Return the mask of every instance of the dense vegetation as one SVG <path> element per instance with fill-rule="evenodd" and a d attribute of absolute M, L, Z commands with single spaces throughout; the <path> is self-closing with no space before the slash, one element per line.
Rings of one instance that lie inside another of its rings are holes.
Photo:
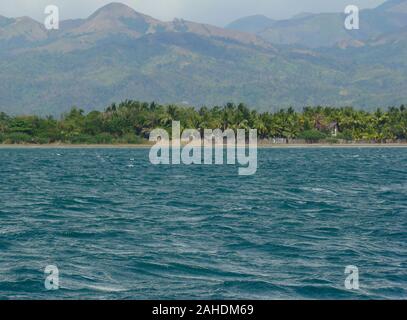
<path fill-rule="evenodd" d="M 58 120 L 51 116 L 46 117 L 32 116 L 9 116 L 4 113 L 0 113 L 0 143 L 6 144 L 25 143 L 45 144 L 49 143 L 96 144 L 127 143 L 133 144 L 146 142 L 152 129 L 162 128 L 170 130 L 173 120 L 180 121 L 182 128 L 213 129 L 242 129 L 257 128 L 259 139 L 273 139 L 280 138 L 280 141 L 287 142 L 295 139 L 299 141 L 314 142 L 322 141 L 332 143 L 347 141 L 384 142 L 407 140 L 407 108 L 403 105 L 399 107 L 391 107 L 386 111 L 378 110 L 371 113 L 347 107 L 342 108 L 322 107 L 305 107 L 302 112 L 297 112 L 291 108 L 273 113 L 261 113 L 251 110 L 242 104 L 237 105 L 230 103 L 222 107 L 215 106 L 211 108 L 203 107 L 198 109 L 173 105 L 161 105 L 154 103 L 144 103 L 133 101 L 126 101 L 118 105 L 114 104 L 108 107 L 104 112 L 94 111 L 86 114 L 83 110 L 76 108 L 65 114 Z"/>

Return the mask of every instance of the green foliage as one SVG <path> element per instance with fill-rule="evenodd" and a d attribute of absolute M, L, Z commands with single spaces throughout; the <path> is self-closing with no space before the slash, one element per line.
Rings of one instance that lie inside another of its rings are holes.
<path fill-rule="evenodd" d="M 13 144 L 15 144 L 32 143 L 33 141 L 32 137 L 30 135 L 26 133 L 16 132 L 12 132 L 5 135 L 4 136 L 4 143 Z"/>
<path fill-rule="evenodd" d="M 309 143 L 315 143 L 326 138 L 328 136 L 324 133 L 316 130 L 306 130 L 308 131 L 303 131 L 299 136 L 300 139 L 303 139 Z"/>
<path fill-rule="evenodd" d="M 128 133 L 124 135 L 117 141 L 124 144 L 142 144 L 144 140 L 134 134 L 130 133 Z"/>
<path fill-rule="evenodd" d="M 101 134 L 97 134 L 94 138 L 95 143 L 98 144 L 112 144 L 114 140 L 114 138 L 111 134 L 107 133 L 99 133 Z"/>
<path fill-rule="evenodd" d="M 349 130 L 344 130 L 344 131 L 339 133 L 337 136 L 338 139 L 341 139 L 347 141 L 352 141 L 353 137 L 352 136 L 352 132 Z"/>
<path fill-rule="evenodd" d="M 42 137 L 35 137 L 34 139 L 33 137 L 33 142 L 37 144 L 48 144 L 52 141 L 51 140 L 50 138 Z"/>
<path fill-rule="evenodd" d="M 301 112 L 297 112 L 293 108 L 283 109 L 274 113 L 267 112 L 261 113 L 250 109 L 243 104 L 228 103 L 222 107 L 216 106 L 211 108 L 205 107 L 198 109 L 191 107 L 182 107 L 175 105 L 163 105 L 127 100 L 119 104 L 112 104 L 104 112 L 94 111 L 86 114 L 82 109 L 73 108 L 58 120 L 51 117 L 23 116 L 10 117 L 0 112 L 0 143 L 28 143 L 45 144 L 58 142 L 76 144 L 141 144 L 146 143 L 150 133 L 153 129 L 164 128 L 171 134 L 172 121 L 180 121 L 181 129 L 195 128 L 201 131 L 205 129 L 257 129 L 259 139 L 267 139 L 280 138 L 289 141 L 300 139 L 310 143 L 322 141 L 329 143 L 337 143 L 341 141 L 358 141 L 387 142 L 407 139 L 407 109 L 403 106 L 398 108 L 392 107 L 385 111 L 379 109 L 372 113 L 347 107 L 342 108 L 324 107 L 307 107 Z"/>
<path fill-rule="evenodd" d="M 338 144 L 340 142 L 339 139 L 335 138 L 329 138 L 325 139 L 325 142 L 329 144 Z"/>

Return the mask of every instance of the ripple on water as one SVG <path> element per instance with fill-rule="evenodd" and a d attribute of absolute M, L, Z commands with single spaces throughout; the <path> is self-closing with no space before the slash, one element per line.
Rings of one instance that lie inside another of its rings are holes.
<path fill-rule="evenodd" d="M 407 298 L 407 232 L 407 152 L 403 149 L 339 149 L 307 149 L 259 150 L 259 169 L 254 177 L 239 177 L 235 166 L 151 166 L 148 160 L 148 150 L 120 149 L 81 149 L 77 150 L 27 149 L 0 150 L 1 163 L 0 178 L 0 279 L 0 294 L 2 298 L 33 299 L 41 298 L 150 299 L 194 298 L 223 299 L 274 299 L 289 298 L 332 299 Z M 44 290 L 44 269 L 49 263 L 59 266 L 61 289 L 53 293 Z M 361 289 L 355 293 L 344 289 L 344 268 L 355 264 L 360 270 Z"/>

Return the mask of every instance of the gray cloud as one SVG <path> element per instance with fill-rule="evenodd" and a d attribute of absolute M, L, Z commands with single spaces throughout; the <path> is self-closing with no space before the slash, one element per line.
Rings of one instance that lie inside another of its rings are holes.
<path fill-rule="evenodd" d="M 287 18 L 295 14 L 302 12 L 334 12 L 342 11 L 347 5 L 352 4 L 356 5 L 362 8 L 374 7 L 384 2 L 384 0 L 280 0 L 121 0 L 120 2 L 127 4 L 136 10 L 163 20 L 171 20 L 176 17 L 199 22 L 203 22 L 222 26 L 238 18 L 249 15 L 258 14 L 263 14 L 271 18 L 280 19 Z M 44 16 L 43 12 L 45 7 L 50 4 L 56 4 L 60 9 L 61 19 L 74 18 L 83 18 L 88 16 L 100 7 L 108 3 L 112 2 L 112 0 L 2 0 L 0 4 L 0 15 L 15 17 L 25 15 L 30 16 L 38 20 L 42 20 Z"/>

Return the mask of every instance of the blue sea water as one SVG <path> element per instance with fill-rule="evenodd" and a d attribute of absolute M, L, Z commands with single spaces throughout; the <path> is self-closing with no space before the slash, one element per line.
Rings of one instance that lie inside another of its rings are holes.
<path fill-rule="evenodd" d="M 259 168 L 255 176 L 238 176 L 236 166 L 152 166 L 148 158 L 148 149 L 0 149 L 0 299 L 304 299 L 407 299 L 407 148 L 293 148 L 293 149 L 259 149 Z M 46 265 L 55 265 L 59 268 L 60 290 L 47 291 L 44 286 Z M 360 289 L 352 291 L 345 288 L 345 268 L 349 265 L 358 266 Z"/>

